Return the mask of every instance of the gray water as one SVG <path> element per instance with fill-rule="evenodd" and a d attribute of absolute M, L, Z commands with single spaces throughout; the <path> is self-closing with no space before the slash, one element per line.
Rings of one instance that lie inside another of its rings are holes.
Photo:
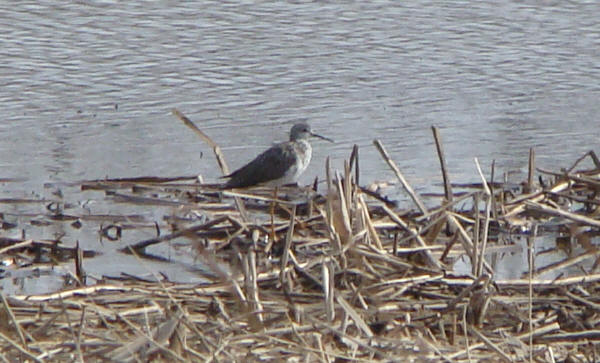
<path fill-rule="evenodd" d="M 313 162 L 300 182 L 307 183 L 324 174 L 324 160 L 328 155 L 337 169 L 356 143 L 360 146 L 362 183 L 395 179 L 371 143 L 378 137 L 417 191 L 440 191 L 441 178 L 430 126 L 440 127 L 452 181 L 479 181 L 473 160 L 477 156 L 487 173 L 494 159 L 499 173 L 514 172 L 523 176 L 530 146 L 536 149 L 538 166 L 555 169 L 567 166 L 584 152 L 597 147 L 600 86 L 600 3 L 593 1 L 489 1 L 251 2 L 194 1 L 184 2 L 45 1 L 0 3 L 0 177 L 23 180 L 2 185 L 2 196 L 51 195 L 43 183 L 110 177 L 200 175 L 207 181 L 216 181 L 219 173 L 210 149 L 169 112 L 174 107 L 180 109 L 221 145 L 231 167 L 240 166 L 272 142 L 284 140 L 292 123 L 307 119 L 316 131 L 337 140 L 335 144 L 314 141 Z M 74 201 L 89 196 L 71 195 Z M 99 204 L 97 210 L 115 208 Z M 84 232 L 78 239 L 90 240 Z"/>

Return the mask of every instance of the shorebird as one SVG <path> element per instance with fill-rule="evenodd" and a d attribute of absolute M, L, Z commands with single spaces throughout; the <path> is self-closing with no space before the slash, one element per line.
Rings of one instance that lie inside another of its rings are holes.
<path fill-rule="evenodd" d="M 299 177 L 306 169 L 311 159 L 312 153 L 312 149 L 308 140 L 310 136 L 317 137 L 332 142 L 329 138 L 313 133 L 310 127 L 307 123 L 297 123 L 291 128 L 289 141 L 276 144 L 259 155 L 253 160 L 244 166 L 224 177 L 229 179 L 224 186 L 224 188 L 241 188 L 253 186 L 260 184 L 270 186 L 279 186 L 296 183 Z"/>

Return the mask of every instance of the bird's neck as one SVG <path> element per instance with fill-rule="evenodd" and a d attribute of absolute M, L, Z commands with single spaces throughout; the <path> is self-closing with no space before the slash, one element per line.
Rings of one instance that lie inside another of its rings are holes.
<path fill-rule="evenodd" d="M 299 145 L 304 149 L 310 149 L 311 147 L 310 143 L 305 139 L 297 139 L 293 142 L 295 142 Z"/>

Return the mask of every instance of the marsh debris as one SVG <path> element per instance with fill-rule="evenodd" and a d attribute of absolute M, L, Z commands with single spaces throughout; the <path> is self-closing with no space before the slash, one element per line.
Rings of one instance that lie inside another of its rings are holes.
<path fill-rule="evenodd" d="M 385 197 L 374 197 L 357 184 L 358 152 L 342 173 L 328 170 L 323 192 L 310 187 L 259 188 L 224 191 L 190 179 L 104 180 L 81 183 L 83 188 L 104 191 L 114 203 L 133 203 L 149 207 L 172 205 L 174 210 L 156 223 L 156 237 L 129 242 L 126 231 L 108 222 L 104 229 L 120 243 L 122 251 L 143 260 L 149 247 L 185 238 L 196 252 L 203 282 L 193 284 L 170 281 L 156 273 L 153 279 L 130 276 L 87 278 L 87 283 L 42 295 L 1 295 L 0 348 L 8 361 L 61 361 L 65 360 L 150 361 L 416 361 L 595 361 L 598 357 L 600 290 L 599 256 L 594 239 L 600 226 L 599 209 L 600 170 L 594 153 L 588 154 L 594 165 L 576 172 L 577 165 L 561 172 L 538 171 L 544 178 L 544 186 L 531 177 L 518 189 L 485 178 L 479 167 L 482 184 L 460 188 L 445 175 L 444 195 L 437 206 L 423 202 L 378 142 L 378 148 L 412 198 L 415 208 L 401 211 Z M 500 235 L 523 236 L 528 242 L 529 267 L 523 276 L 513 279 L 499 278 L 489 256 L 512 247 L 499 244 Z M 567 236 L 573 250 L 583 250 L 554 264 L 538 267 L 531 239 L 547 230 Z M 40 240 L 0 240 L 0 257 L 21 256 L 31 248 L 53 248 Z M 468 259 L 470 271 L 457 274 L 452 268 L 458 258 Z M 84 269 L 88 256 L 85 251 L 73 249 Z M 443 149 L 438 145 L 441 163 L 445 169 Z M 570 266 L 580 273 L 565 272 Z"/>

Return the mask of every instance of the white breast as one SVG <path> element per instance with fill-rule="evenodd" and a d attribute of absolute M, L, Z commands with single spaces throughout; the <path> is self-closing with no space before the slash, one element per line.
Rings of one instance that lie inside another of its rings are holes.
<path fill-rule="evenodd" d="M 296 153 L 296 161 L 286 172 L 283 178 L 266 183 L 266 185 L 273 186 L 279 186 L 288 184 L 292 184 L 297 182 L 301 174 L 305 171 L 309 164 L 312 156 L 312 149 L 309 143 L 305 140 L 297 140 L 298 145 L 294 145 L 298 149 Z"/>

